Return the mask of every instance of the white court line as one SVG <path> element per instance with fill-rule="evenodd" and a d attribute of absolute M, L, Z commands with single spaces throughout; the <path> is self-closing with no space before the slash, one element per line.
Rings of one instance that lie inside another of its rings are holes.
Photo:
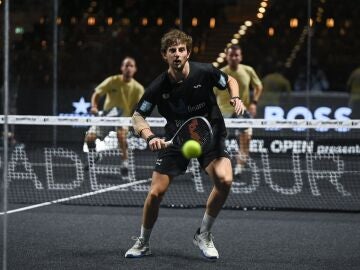
<path fill-rule="evenodd" d="M 150 177 L 149 179 L 146 179 L 132 182 L 103 189 L 78 195 L 76 195 L 69 197 L 58 199 L 51 201 L 46 202 L 25 207 L 15 209 L 7 211 L 6 213 L 8 214 L 24 211 L 32 209 L 50 205 L 54 204 L 68 201 L 81 198 L 87 197 L 98 194 L 123 188 L 135 185 L 144 183 L 152 181 Z M 0 212 L 0 215 L 4 215 L 5 213 L 6 212 Z"/>

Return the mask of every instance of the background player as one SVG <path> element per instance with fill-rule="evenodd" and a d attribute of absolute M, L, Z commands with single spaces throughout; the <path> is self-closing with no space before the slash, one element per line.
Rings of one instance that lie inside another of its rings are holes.
<path fill-rule="evenodd" d="M 168 70 L 159 75 L 150 85 L 141 99 L 133 116 L 134 129 L 142 138 L 146 139 L 151 150 L 159 151 L 152 177 L 152 184 L 144 204 L 141 233 L 133 247 L 126 252 L 125 257 L 140 257 L 151 254 L 149 240 L 152 229 L 157 219 L 160 203 L 172 180 L 175 176 L 185 173 L 189 161 L 182 156 L 179 147 L 173 146 L 165 148 L 165 140 L 154 135 L 145 119 L 152 111 L 156 105 L 159 112 L 168 121 L 165 127 L 166 139 L 170 139 L 181 124 L 191 117 L 196 116 L 203 116 L 207 118 L 213 127 L 214 135 L 214 144 L 198 158 L 200 165 L 206 171 L 213 181 L 214 185 L 207 202 L 205 214 L 200 227 L 195 234 L 193 241 L 207 258 L 216 259 L 220 256 L 212 240 L 211 228 L 229 193 L 232 182 L 232 170 L 229 156 L 225 149 L 224 141 L 226 136 L 225 124 L 217 103 L 213 90 L 215 86 L 221 89 L 229 89 L 230 95 L 228 100 L 236 114 L 240 114 L 245 108 L 238 96 L 239 89 L 236 80 L 210 65 L 188 61 L 192 47 L 192 38 L 180 30 L 172 30 L 164 35 L 161 41 L 161 55 L 168 65 Z"/>
<path fill-rule="evenodd" d="M 239 86 L 239 95 L 241 99 L 246 107 L 249 114 L 245 113 L 244 117 L 255 117 L 257 112 L 257 104 L 262 92 L 263 87 L 261 81 L 252 67 L 241 64 L 242 60 L 242 53 L 241 48 L 237 45 L 233 45 L 226 49 L 226 55 L 227 65 L 221 69 L 225 73 L 235 78 Z M 240 174 L 247 160 L 249 153 L 249 145 L 252 134 L 252 127 L 244 130 L 240 130 L 239 139 L 240 148 L 239 153 L 237 156 L 237 163 L 234 170 L 234 174 Z M 233 108 L 229 104 L 228 100 L 230 97 L 228 92 L 215 89 L 215 93 L 217 97 L 217 101 L 224 117 L 234 117 Z M 250 85 L 254 91 L 252 98 L 250 94 Z"/>
<path fill-rule="evenodd" d="M 103 109 L 105 111 L 104 116 L 117 116 L 130 117 L 132 114 L 136 105 L 140 99 L 144 92 L 143 86 L 133 78 L 137 70 L 135 59 L 127 57 L 122 61 L 121 70 L 121 74 L 111 76 L 107 78 L 100 84 L 96 87 L 91 99 L 91 112 L 96 116 L 99 112 L 99 102 L 101 97 L 105 96 L 105 99 Z M 95 142 L 98 137 L 103 138 L 114 128 L 93 126 L 87 131 L 85 138 L 89 150 L 95 149 Z M 127 128 L 119 127 L 117 130 L 117 136 L 122 156 L 122 166 L 127 168 L 128 162 L 128 155 L 126 137 L 127 139 Z"/>

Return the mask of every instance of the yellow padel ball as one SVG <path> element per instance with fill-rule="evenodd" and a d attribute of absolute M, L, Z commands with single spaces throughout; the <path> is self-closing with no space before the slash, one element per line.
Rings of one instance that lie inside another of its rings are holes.
<path fill-rule="evenodd" d="M 193 140 L 187 140 L 183 145 L 181 150 L 184 157 L 188 159 L 192 158 L 196 158 L 200 156 L 202 152 L 201 146 L 200 145 L 197 141 Z"/>

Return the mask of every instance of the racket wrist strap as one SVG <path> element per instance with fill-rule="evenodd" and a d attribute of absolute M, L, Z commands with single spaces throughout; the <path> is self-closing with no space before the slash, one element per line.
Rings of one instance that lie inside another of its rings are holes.
<path fill-rule="evenodd" d="M 149 143 L 152 139 L 157 138 L 157 136 L 153 134 L 149 136 L 146 138 L 147 145 L 148 143 L 149 145 Z"/>

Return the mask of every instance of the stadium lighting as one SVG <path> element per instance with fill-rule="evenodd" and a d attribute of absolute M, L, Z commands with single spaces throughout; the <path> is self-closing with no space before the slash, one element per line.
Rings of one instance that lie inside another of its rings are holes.
<path fill-rule="evenodd" d="M 261 2 L 260 6 L 261 4 L 261 7 L 265 7 L 263 8 L 267 7 L 268 4 L 265 2 Z"/>
<path fill-rule="evenodd" d="M 62 22 L 62 21 L 61 17 L 57 17 L 56 20 L 56 22 L 59 26 Z"/>
<path fill-rule="evenodd" d="M 219 54 L 219 57 L 225 58 L 226 56 L 226 54 L 222 52 L 222 53 Z"/>
<path fill-rule="evenodd" d="M 215 62 L 214 62 L 211 64 L 215 67 L 219 67 L 219 63 Z"/>
<path fill-rule="evenodd" d="M 70 21 L 72 25 L 73 24 L 76 24 L 77 22 L 77 21 L 76 17 L 71 17 Z"/>
<path fill-rule="evenodd" d="M 224 62 L 224 58 L 220 57 L 218 57 L 217 60 L 218 63 L 223 63 Z"/>
<path fill-rule="evenodd" d="M 294 28 L 298 27 L 298 19 L 296 18 L 291 18 L 290 21 L 290 27 L 293 28 Z"/>
<path fill-rule="evenodd" d="M 148 24 L 148 19 L 145 17 L 143 17 L 141 21 L 141 23 L 143 26 L 147 26 Z"/>
<path fill-rule="evenodd" d="M 272 27 L 271 26 L 268 30 L 268 35 L 270 36 L 274 36 L 275 32 L 274 28 Z"/>
<path fill-rule="evenodd" d="M 164 25 L 163 24 L 163 19 L 160 17 L 158 17 L 156 22 L 158 26 Z"/>
<path fill-rule="evenodd" d="M 213 29 L 214 28 L 215 28 L 216 23 L 216 19 L 214 18 L 210 18 L 209 27 Z"/>
<path fill-rule="evenodd" d="M 237 32 L 241 35 L 245 35 L 246 33 L 246 31 L 244 30 L 240 30 Z"/>
<path fill-rule="evenodd" d="M 239 39 L 241 37 L 239 33 L 235 33 L 233 36 L 235 39 Z"/>
<path fill-rule="evenodd" d="M 113 24 L 113 18 L 112 17 L 108 17 L 107 19 L 107 23 L 109 26 Z"/>
<path fill-rule="evenodd" d="M 120 21 L 122 21 L 122 25 L 126 26 L 130 25 L 130 19 L 128 18 L 124 18 Z"/>
<path fill-rule="evenodd" d="M 24 32 L 24 28 L 20 26 L 16 27 L 15 28 L 15 34 L 23 34 Z"/>
<path fill-rule="evenodd" d="M 326 26 L 329 28 L 333 28 L 335 24 L 335 22 L 333 18 L 327 18 L 326 21 Z"/>
<path fill-rule="evenodd" d="M 246 20 L 248 21 L 245 21 L 244 25 L 245 23 L 245 26 L 250 27 L 252 26 L 252 21 Z"/>
<path fill-rule="evenodd" d="M 261 7 L 257 10 L 261 13 L 265 13 L 266 9 L 262 7 Z"/>
<path fill-rule="evenodd" d="M 312 27 L 313 23 L 313 19 L 311 18 L 310 17 L 309 22 L 310 27 Z"/>
<path fill-rule="evenodd" d="M 195 16 L 193 19 L 192 17 L 192 26 L 195 27 L 198 25 L 198 20 Z"/>
<path fill-rule="evenodd" d="M 96 24 L 96 20 L 95 17 L 91 16 L 92 17 L 88 17 L 87 24 L 90 26 L 92 26 Z"/>
<path fill-rule="evenodd" d="M 234 39 L 231 40 L 231 43 L 234 44 L 238 44 L 239 42 L 239 40 L 234 38 Z"/>
<path fill-rule="evenodd" d="M 245 25 L 241 25 L 240 28 L 240 30 L 242 30 L 246 31 L 247 30 L 247 26 Z"/>
<path fill-rule="evenodd" d="M 257 17 L 260 19 L 262 19 L 264 17 L 263 13 L 257 13 Z"/>
<path fill-rule="evenodd" d="M 180 24 L 180 20 L 181 19 L 177 18 L 175 20 L 175 25 L 179 26 Z"/>

